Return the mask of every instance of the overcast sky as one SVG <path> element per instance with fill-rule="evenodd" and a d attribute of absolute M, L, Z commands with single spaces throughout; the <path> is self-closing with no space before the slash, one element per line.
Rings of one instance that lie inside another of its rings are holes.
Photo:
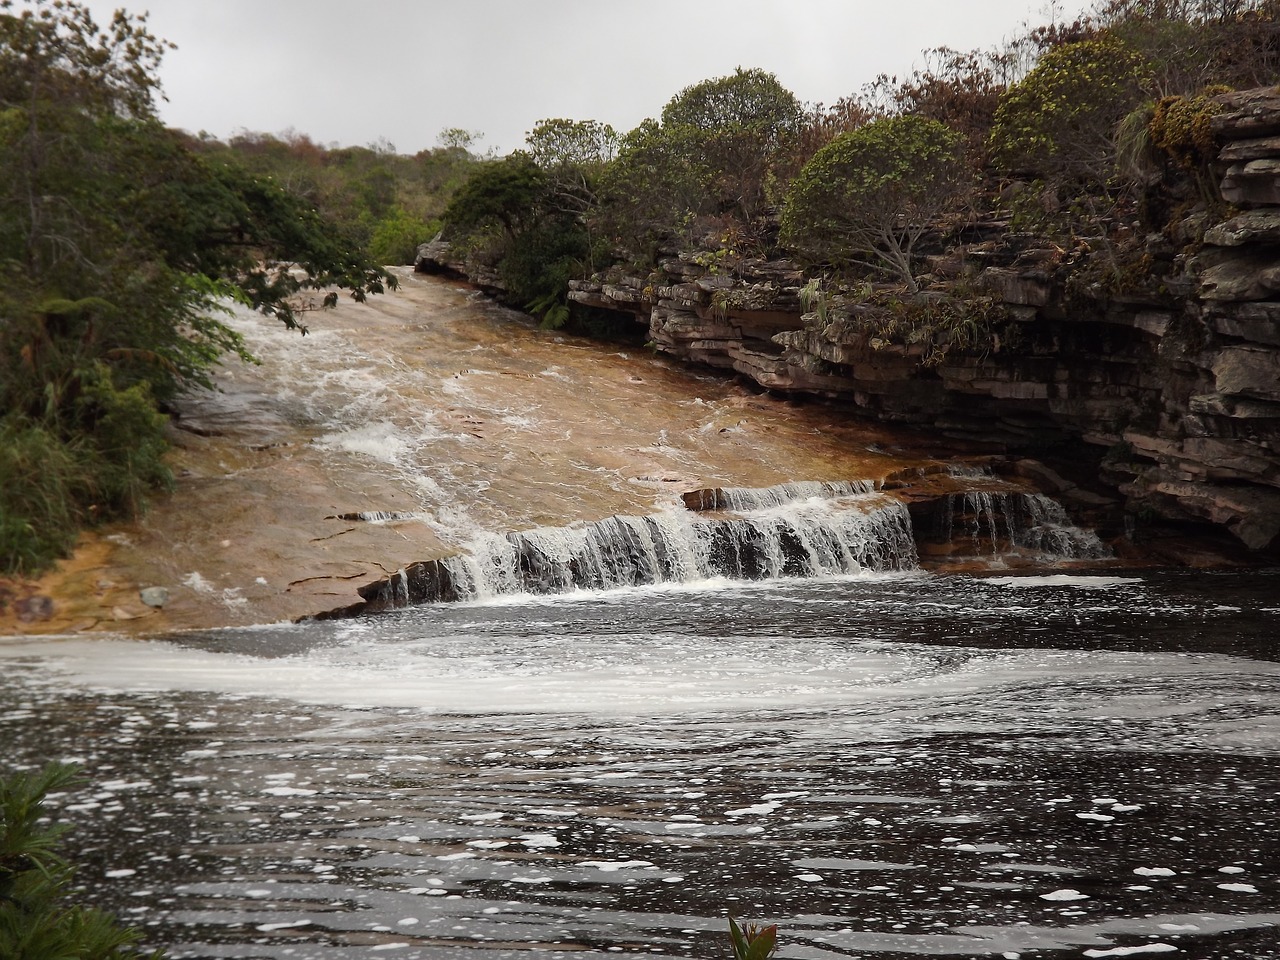
<path fill-rule="evenodd" d="M 484 133 L 479 146 L 503 153 L 522 146 L 525 132 L 543 118 L 595 119 L 625 131 L 652 116 L 680 89 L 702 80 L 731 74 L 737 66 L 769 70 L 802 101 L 832 103 L 858 90 L 881 72 L 904 74 L 920 63 L 920 51 L 944 44 L 962 50 L 991 46 L 1051 17 L 1047 0 L 449 0 L 140 0 L 86 0 L 101 23 L 120 5 L 135 13 L 149 10 L 152 32 L 179 45 L 164 60 L 162 117 L 168 124 L 225 138 L 239 130 L 306 133 L 321 144 L 366 145 L 385 137 L 403 154 L 434 146 L 442 129 L 459 127 Z"/>

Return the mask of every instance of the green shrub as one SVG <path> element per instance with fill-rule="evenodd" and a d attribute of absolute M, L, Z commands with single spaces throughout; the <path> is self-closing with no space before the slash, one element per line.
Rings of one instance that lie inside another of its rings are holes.
<path fill-rule="evenodd" d="M 162 459 L 168 446 L 164 433 L 167 417 L 157 411 L 147 382 L 140 382 L 123 389 L 117 388 L 107 365 L 98 362 L 82 378 L 82 390 L 75 403 L 75 411 L 86 439 L 80 472 L 93 479 L 85 492 L 90 517 L 95 519 L 128 518 L 140 513 L 145 506 L 147 494 L 154 489 L 168 489 L 172 484 L 172 474 Z"/>
<path fill-rule="evenodd" d="M 10 414 L 0 421 L 0 570 L 25 574 L 37 572 L 68 552 L 74 543 L 82 516 L 77 490 L 81 483 L 78 453 L 40 425 Z"/>
<path fill-rule="evenodd" d="M 167 444 L 164 434 L 166 418 L 157 411 L 146 382 L 118 389 L 106 364 L 98 363 L 75 373 L 67 390 L 76 396 L 63 411 L 55 411 L 40 421 L 13 412 L 0 421 L 0 571 L 34 574 L 70 552 L 80 527 L 102 521 L 136 516 L 144 507 L 149 492 L 170 487 L 173 478 L 163 459 Z"/>
<path fill-rule="evenodd" d="M 827 265 L 840 269 L 861 265 L 884 271 L 901 280 L 911 293 L 917 290 L 912 261 L 917 243 L 945 217 L 962 212 L 973 187 L 973 173 L 965 158 L 963 137 L 943 124 L 916 116 L 881 118 L 835 138 L 810 159 L 793 182 L 781 220 L 781 241 L 811 264 Z"/>
<path fill-rule="evenodd" d="M 1094 189 L 1105 188 L 1116 172 L 1116 154 L 1113 137 L 1116 125 L 1144 99 L 1140 85 L 1148 69 L 1142 57 L 1118 37 L 1104 35 L 1050 49 L 1028 75 L 1005 93 L 996 112 L 989 142 L 993 164 L 1000 170 L 1021 176 L 1081 184 Z"/>
<path fill-rule="evenodd" d="M 418 246 L 431 240 L 442 228 L 439 220 L 426 221 L 413 215 L 403 207 L 397 206 L 374 226 L 369 243 L 370 256 L 381 264 L 391 264 L 406 265 L 414 263 Z"/>
<path fill-rule="evenodd" d="M 58 843 L 66 828 L 46 825 L 44 803 L 47 793 L 68 787 L 75 778 L 75 767 L 53 763 L 39 772 L 13 775 L 0 780 L 0 956 L 8 960 L 139 960 L 144 956 L 159 960 L 164 952 L 143 953 L 135 947 L 141 937 L 138 932 L 120 925 L 104 911 L 65 903 L 74 870 L 58 851 Z"/>

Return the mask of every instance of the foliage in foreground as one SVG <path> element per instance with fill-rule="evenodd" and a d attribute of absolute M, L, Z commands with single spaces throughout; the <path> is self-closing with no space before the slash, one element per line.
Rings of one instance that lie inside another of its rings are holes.
<path fill-rule="evenodd" d="M 729 917 L 729 923 L 731 944 L 734 960 L 768 960 L 777 952 L 777 925 L 770 925 L 762 928 L 750 923 L 744 930 L 733 917 Z"/>
<path fill-rule="evenodd" d="M 58 850 L 64 827 L 48 826 L 44 802 L 48 794 L 67 788 L 75 780 L 75 768 L 53 763 L 41 771 L 0 778 L 0 956 L 10 960 L 140 960 L 145 956 L 157 960 L 164 952 L 145 953 L 138 948 L 139 932 L 122 926 L 106 912 L 66 902 L 75 871 Z"/>

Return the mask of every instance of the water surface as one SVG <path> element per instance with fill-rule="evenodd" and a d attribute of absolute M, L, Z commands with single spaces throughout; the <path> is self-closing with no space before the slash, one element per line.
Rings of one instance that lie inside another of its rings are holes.
<path fill-rule="evenodd" d="M 783 958 L 1183 956 L 1196 959 L 1280 956 L 1280 765 L 1280 579 L 1274 574 L 1103 573 L 979 578 L 903 573 L 745 584 L 722 582 L 413 608 L 370 620 L 184 633 L 162 640 L 0 641 L 0 741 L 11 765 L 74 758 L 85 765 L 90 784 L 55 800 L 72 833 L 88 897 L 124 913 L 176 957 L 342 958 L 376 956 L 651 955 L 726 956 L 725 916 L 780 924 Z"/>

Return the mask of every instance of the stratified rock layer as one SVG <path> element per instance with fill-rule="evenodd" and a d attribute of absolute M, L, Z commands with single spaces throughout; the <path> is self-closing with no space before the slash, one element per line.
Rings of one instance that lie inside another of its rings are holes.
<path fill-rule="evenodd" d="M 1148 238 L 1139 267 L 1101 283 L 1097 250 L 1065 250 L 997 223 L 981 224 L 966 241 L 934 258 L 929 295 L 956 300 L 984 296 L 1007 322 L 978 346 L 934 351 L 924 342 L 877 340 L 884 299 L 837 297 L 829 310 L 800 303 L 805 279 L 796 264 L 720 257 L 713 265 L 690 254 L 671 255 L 646 277 L 617 272 L 572 285 L 569 299 L 586 307 L 625 312 L 647 327 L 652 346 L 665 353 L 741 375 L 772 391 L 820 396 L 882 421 L 926 425 L 949 437 L 983 440 L 1062 463 L 1084 464 L 1122 494 L 1133 515 L 1224 527 L 1252 551 L 1280 548 L 1280 100 L 1280 91 L 1270 88 L 1223 95 L 1212 127 L 1221 145 L 1220 192 L 1236 214 L 1207 230 L 1194 256 L 1158 235 Z M 424 252 L 425 264 L 448 260 L 439 249 Z"/>

